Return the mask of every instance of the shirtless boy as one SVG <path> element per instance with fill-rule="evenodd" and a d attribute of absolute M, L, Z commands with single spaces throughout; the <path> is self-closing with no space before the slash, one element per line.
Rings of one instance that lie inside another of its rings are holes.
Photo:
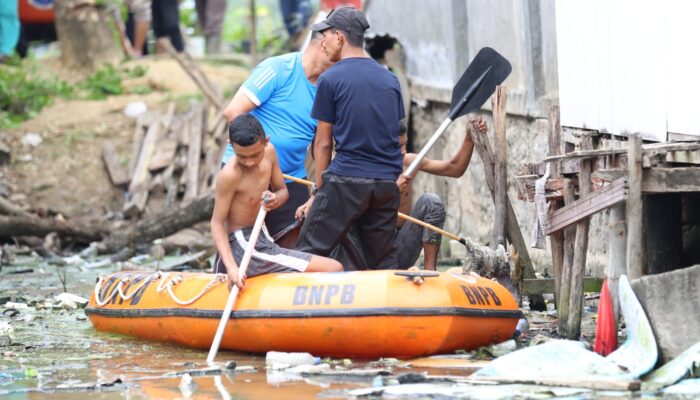
<path fill-rule="evenodd" d="M 241 261 L 256 218 L 261 205 L 267 211 L 275 209 L 283 205 L 289 196 L 273 145 L 266 138 L 261 124 L 253 115 L 244 114 L 234 118 L 229 127 L 229 139 L 233 146 L 235 154 L 222 169 L 216 183 L 215 205 L 211 221 L 211 232 L 219 254 L 215 267 L 215 273 L 227 273 L 229 278 L 229 286 L 236 285 L 243 287 L 245 277 L 239 277 L 238 265 Z M 275 272 L 325 272 L 342 271 L 342 265 L 335 260 L 306 253 L 277 247 L 264 226 L 257 242 L 247 270 L 248 277 Z"/>

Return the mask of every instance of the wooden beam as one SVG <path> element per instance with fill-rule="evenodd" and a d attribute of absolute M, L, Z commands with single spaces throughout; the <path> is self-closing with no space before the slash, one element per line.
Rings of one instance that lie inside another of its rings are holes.
<path fill-rule="evenodd" d="M 523 279 L 522 284 L 522 294 L 542 294 L 555 293 L 556 287 L 556 279 L 548 278 L 541 278 L 537 279 Z M 584 278 L 583 291 L 584 293 L 595 292 L 600 292 L 603 280 L 603 278 L 587 277 Z"/>
<path fill-rule="evenodd" d="M 575 226 L 569 226 L 564 231 L 564 256 L 562 272 L 560 284 L 560 296 L 557 300 L 558 324 L 558 332 L 562 335 L 568 331 L 567 324 L 568 324 L 569 304 L 571 282 L 570 277 L 573 266 L 575 238 L 576 232 Z M 575 196 L 573 184 L 570 179 L 566 179 L 563 190 L 564 201 L 567 206 L 575 201 Z"/>
<path fill-rule="evenodd" d="M 507 207 L 506 203 L 507 189 L 507 151 L 506 128 L 506 117 L 507 87 L 501 85 L 496 88 L 496 90 L 492 98 L 492 105 L 494 124 L 494 144 L 496 149 L 494 171 L 495 194 L 494 198 L 495 212 L 491 247 L 496 250 L 499 244 L 506 247 L 505 230 L 507 218 Z"/>
<path fill-rule="evenodd" d="M 506 194 L 507 215 L 506 228 L 506 235 L 508 239 L 518 253 L 523 263 L 524 268 L 523 275 L 524 278 L 535 278 L 535 271 L 521 231 L 511 202 Z M 485 171 L 485 178 L 493 199 L 495 194 L 494 169 L 494 156 L 489 143 L 487 136 L 479 134 L 476 126 L 473 122 L 469 122 L 472 124 L 471 131 L 472 138 L 475 144 L 475 148 L 483 163 Z M 529 296 L 531 310 L 546 310 L 546 305 L 542 296 L 536 295 Z"/>
<path fill-rule="evenodd" d="M 556 232 L 604 209 L 619 202 L 624 201 L 627 197 L 627 178 L 620 178 L 599 191 L 591 193 L 562 208 L 555 211 L 548 216 L 545 226 L 545 233 L 549 235 Z"/>
<path fill-rule="evenodd" d="M 566 337 L 577 341 L 580 337 L 580 330 L 583 305 L 583 287 L 587 255 L 589 232 L 589 217 L 585 217 L 577 222 L 573 265 L 571 277 L 571 283 L 568 320 L 567 327 L 568 331 Z M 579 185 L 580 197 L 588 196 L 592 191 L 592 184 L 591 177 L 592 167 L 590 159 L 583 159 L 581 162 L 581 169 L 579 175 Z M 585 150 L 592 149 L 592 139 L 590 135 L 584 135 L 581 139 L 581 145 Z"/>
<path fill-rule="evenodd" d="M 694 143 L 659 143 L 649 144 L 643 147 L 641 150 L 643 154 L 652 156 L 672 152 L 687 152 L 700 150 L 700 142 Z M 615 155 L 628 153 L 629 143 L 628 148 L 608 149 L 585 150 L 585 149 L 568 153 L 564 155 L 546 157 L 543 161 L 547 162 L 578 158 L 590 158 L 594 157 Z"/>
<path fill-rule="evenodd" d="M 688 167 L 668 168 L 656 167 L 645 170 L 642 179 L 642 193 L 670 193 L 693 192 L 700 192 L 700 168 L 696 167 Z M 617 169 L 611 169 L 607 170 L 600 170 L 593 173 L 593 177 L 606 181 L 611 181 L 623 177 L 627 177 L 627 170 Z"/>
<path fill-rule="evenodd" d="M 552 255 L 553 273 L 555 282 L 554 287 L 555 301 L 560 295 L 560 284 L 563 270 L 564 254 L 564 236 L 563 232 L 554 232 L 550 237 L 550 247 Z M 553 105 L 550 110 L 549 119 L 548 141 L 549 147 L 549 156 L 555 156 L 561 154 L 561 138 L 560 111 L 558 105 Z M 561 167 L 559 162 L 555 162 L 551 164 L 551 177 L 555 180 L 559 180 L 563 189 L 563 182 L 561 182 Z M 563 206 L 563 201 L 552 201 L 550 210 L 555 211 Z M 523 294 L 525 289 L 523 287 Z"/>
<path fill-rule="evenodd" d="M 628 158 L 628 173 L 629 187 L 626 208 L 626 215 L 628 235 L 627 240 L 627 275 L 630 280 L 636 279 L 642 276 L 643 268 L 643 211 L 642 188 L 642 152 L 641 148 L 642 140 L 640 136 L 633 134 L 630 138 L 630 150 Z"/>

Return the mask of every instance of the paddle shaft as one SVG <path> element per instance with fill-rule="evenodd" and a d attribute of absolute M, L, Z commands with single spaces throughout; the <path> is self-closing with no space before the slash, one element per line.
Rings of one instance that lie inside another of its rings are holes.
<path fill-rule="evenodd" d="M 239 292 L 239 286 L 233 285 L 228 298 L 215 336 L 207 358 L 207 364 L 213 364 L 216 356 L 218 352 L 223 335 Z M 245 249 L 244 255 L 239 266 L 238 274 L 239 278 L 245 276 L 256 243 L 264 222 L 266 214 L 265 209 L 261 206 Z"/>
<path fill-rule="evenodd" d="M 458 236 L 428 223 L 415 218 L 405 214 L 399 211 L 398 214 L 399 218 L 409 221 L 426 228 L 434 231 L 435 232 L 448 237 L 461 243 L 466 245 L 466 240 Z M 311 186 L 315 184 L 310 181 L 284 174 L 283 177 L 288 180 L 304 185 Z"/>

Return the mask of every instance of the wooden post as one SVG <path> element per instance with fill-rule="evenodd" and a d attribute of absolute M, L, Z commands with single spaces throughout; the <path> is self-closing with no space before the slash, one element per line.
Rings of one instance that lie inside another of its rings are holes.
<path fill-rule="evenodd" d="M 520 256 L 524 267 L 523 277 L 527 279 L 536 278 L 534 268 L 530 257 L 512 205 L 506 192 L 507 219 L 506 220 L 506 236 Z M 493 200 L 495 197 L 494 166 L 494 155 L 487 136 L 478 134 L 478 130 L 474 123 L 472 122 L 471 133 L 475 148 L 483 163 L 485 172 L 485 179 Z M 546 305 L 541 295 L 529 295 L 530 305 L 532 310 L 542 311 L 546 310 Z"/>
<path fill-rule="evenodd" d="M 608 265 L 605 273 L 612 303 L 616 327 L 619 320 L 620 311 L 618 290 L 619 276 L 626 273 L 626 257 L 627 233 L 625 223 L 625 203 L 621 202 L 611 207 L 609 217 L 609 233 L 608 242 L 609 246 L 608 255 Z"/>
<path fill-rule="evenodd" d="M 641 147 L 642 143 L 641 137 L 635 134 L 629 136 L 628 162 L 628 178 L 629 188 L 626 212 L 627 226 L 627 275 L 630 280 L 637 279 L 643 275 L 643 214 L 642 191 L 642 151 Z"/>
<path fill-rule="evenodd" d="M 576 235 L 574 249 L 574 256 L 572 268 L 570 291 L 569 308 L 567 328 L 568 331 L 566 337 L 573 340 L 578 340 L 580 337 L 580 330 L 583 302 L 583 283 L 585 272 L 587 253 L 589 230 L 589 216 L 576 223 Z M 579 184 L 579 193 L 582 198 L 589 194 L 592 190 L 591 174 L 592 170 L 592 161 L 588 158 L 580 159 Z M 592 150 L 592 144 L 590 135 L 584 135 L 581 139 L 581 150 Z"/>
<path fill-rule="evenodd" d="M 505 234 L 507 217 L 507 207 L 506 203 L 507 189 L 507 159 L 506 119 L 507 87 L 502 85 L 497 87 L 492 99 L 492 105 L 494 124 L 495 167 L 494 177 L 495 187 L 494 206 L 495 204 L 495 217 L 492 243 L 491 245 L 493 249 L 497 249 L 499 245 L 506 246 Z"/>
<path fill-rule="evenodd" d="M 257 39 L 256 2 L 255 0 L 249 0 L 250 14 L 250 25 L 251 29 L 250 36 L 250 45 L 251 65 L 253 66 L 257 65 Z"/>
<path fill-rule="evenodd" d="M 574 253 L 574 247 L 576 227 L 572 226 L 564 229 L 564 253 L 561 278 L 560 283 L 560 297 L 557 299 L 558 303 L 557 307 L 558 315 L 558 330 L 560 335 L 564 337 L 568 330 L 569 300 L 570 296 L 571 282 L 570 278 L 572 273 Z M 572 181 L 568 179 L 564 179 L 562 190 L 565 204 L 569 204 L 575 201 L 575 190 Z"/>
<path fill-rule="evenodd" d="M 564 233 L 560 231 L 550 235 L 550 245 L 552 256 L 553 273 L 555 285 L 555 304 L 557 304 L 560 296 L 560 282 L 562 278 L 562 274 L 564 255 Z M 553 105 L 550 110 L 549 121 L 549 156 L 561 155 L 561 133 L 559 107 L 558 105 Z M 556 179 L 561 178 L 561 172 L 560 163 L 555 161 L 550 164 L 551 178 Z M 551 211 L 554 211 L 562 207 L 562 201 L 552 201 Z"/>

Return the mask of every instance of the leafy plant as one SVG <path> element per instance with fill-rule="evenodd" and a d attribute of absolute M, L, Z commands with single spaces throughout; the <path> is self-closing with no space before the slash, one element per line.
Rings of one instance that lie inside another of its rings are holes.
<path fill-rule="evenodd" d="M 25 120 L 34 116 L 46 106 L 51 103 L 54 96 L 69 97 L 73 96 L 73 88 L 65 82 L 57 79 L 45 79 L 38 77 L 29 77 L 24 69 L 13 67 L 2 67 L 0 71 L 0 127 L 5 128 L 13 126 Z"/>
<path fill-rule="evenodd" d="M 96 100 L 103 99 L 110 95 L 119 95 L 123 93 L 122 80 L 118 70 L 112 64 L 107 64 L 88 77 L 77 86 L 86 92 L 86 98 Z"/>

